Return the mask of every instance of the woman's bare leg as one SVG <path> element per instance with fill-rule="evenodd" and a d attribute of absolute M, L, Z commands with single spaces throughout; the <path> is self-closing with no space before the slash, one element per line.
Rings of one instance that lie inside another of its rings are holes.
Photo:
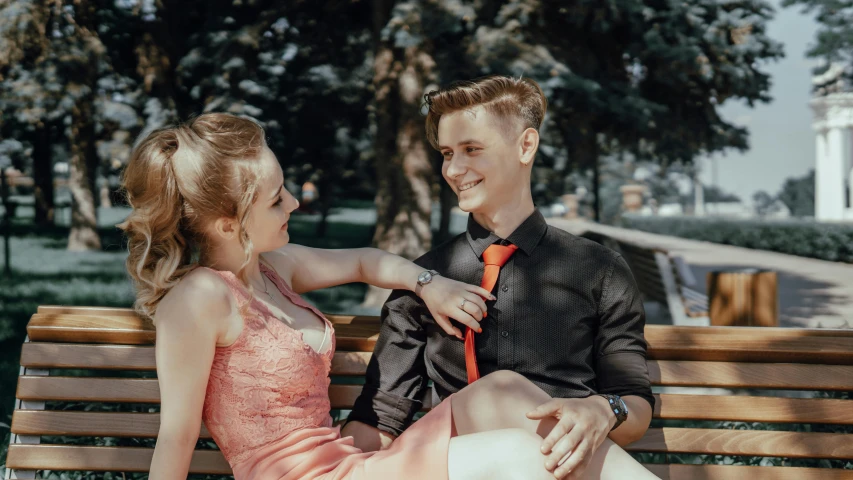
<path fill-rule="evenodd" d="M 448 470 L 449 480 L 554 480 L 554 476 L 544 468 L 544 455 L 540 453 L 541 437 L 522 429 L 500 429 L 454 437 L 450 440 L 448 458 Z"/>
<path fill-rule="evenodd" d="M 554 417 L 541 420 L 530 420 L 525 414 L 552 399 L 548 394 L 521 375 L 510 371 L 499 371 L 488 375 L 453 395 L 451 399 L 454 422 L 457 433 L 463 435 L 498 429 L 520 428 L 537 434 L 544 439 L 558 421 Z"/>
<path fill-rule="evenodd" d="M 519 429 L 535 434 L 540 438 L 545 438 L 557 422 L 556 418 L 533 420 L 527 418 L 525 414 L 551 399 L 544 391 L 519 374 L 508 371 L 500 371 L 486 376 L 455 394 L 451 397 L 454 426 L 458 435 L 468 435 L 504 429 Z M 633 480 L 657 478 L 635 460 L 620 447 L 607 438 L 604 443 L 595 452 L 586 470 L 585 477 L 597 479 L 621 479 L 630 475 Z M 540 454 L 544 466 L 545 456 Z"/>

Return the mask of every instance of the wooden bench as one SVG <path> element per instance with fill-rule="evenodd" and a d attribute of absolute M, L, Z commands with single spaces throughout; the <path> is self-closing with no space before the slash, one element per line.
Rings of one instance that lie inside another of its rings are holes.
<path fill-rule="evenodd" d="M 811 391 L 836 392 L 853 390 L 853 331 L 734 327 L 693 327 L 649 325 L 645 331 L 649 346 L 649 370 L 656 392 L 655 424 L 643 439 L 628 447 L 629 452 L 650 452 L 640 458 L 651 470 L 664 479 L 734 479 L 767 480 L 853 479 L 853 470 L 790 466 L 682 465 L 680 454 L 768 457 L 783 457 L 787 465 L 798 459 L 820 459 L 835 462 L 835 468 L 853 457 L 853 399 L 811 398 Z M 40 307 L 28 324 L 28 339 L 23 347 L 5 478 L 36 478 L 37 471 L 147 472 L 154 440 L 158 431 L 158 387 L 154 372 L 154 328 L 127 309 Z M 363 375 L 378 333 L 377 317 L 331 316 L 339 339 L 332 367 L 333 381 L 329 392 L 333 409 L 350 409 L 361 388 L 355 380 Z M 229 466 L 213 445 L 208 432 L 202 427 L 199 446 L 192 459 L 191 472 L 229 475 Z M 685 425 L 684 420 L 809 425 L 813 431 L 782 431 L 742 429 L 749 425 Z M 706 395 L 671 393 L 658 387 L 721 387 L 732 394 Z M 842 433 L 819 432 L 831 428 Z"/>
<path fill-rule="evenodd" d="M 631 269 L 640 290 L 646 299 L 666 306 L 670 313 L 674 325 L 706 326 L 710 324 L 708 297 L 704 294 L 691 288 L 696 285 L 696 281 L 687 263 L 679 256 L 673 255 L 661 248 L 617 239 L 595 232 L 586 232 L 580 236 L 597 242 L 620 253 L 626 261 Z"/>

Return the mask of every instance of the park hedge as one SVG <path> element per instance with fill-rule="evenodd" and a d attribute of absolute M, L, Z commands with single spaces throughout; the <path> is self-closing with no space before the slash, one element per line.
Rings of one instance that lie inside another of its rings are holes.
<path fill-rule="evenodd" d="M 803 220 L 766 220 L 699 217 L 647 217 L 632 215 L 624 215 L 621 220 L 623 227 L 647 232 L 749 248 L 776 252 L 830 261 L 853 263 L 853 223 L 825 223 Z"/>

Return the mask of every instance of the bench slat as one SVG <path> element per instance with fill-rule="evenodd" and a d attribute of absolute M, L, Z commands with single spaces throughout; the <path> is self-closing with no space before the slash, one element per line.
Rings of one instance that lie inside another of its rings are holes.
<path fill-rule="evenodd" d="M 72 315 L 120 317 L 137 317 L 136 313 L 133 309 L 127 308 L 98 307 L 55 306 L 44 305 L 37 308 L 37 314 L 66 315 Z M 367 323 L 379 323 L 379 316 L 373 316 L 325 314 L 328 319 L 334 324 Z"/>
<path fill-rule="evenodd" d="M 657 396 L 655 418 L 674 419 L 720 420 L 803 423 L 824 423 L 853 424 L 853 409 L 846 407 L 846 400 L 830 399 L 803 399 L 778 397 L 712 396 L 665 394 Z M 159 403 L 159 387 L 156 379 L 119 379 L 111 378 L 22 376 L 19 380 L 17 397 L 24 400 L 45 401 L 125 402 L 133 403 Z M 362 387 L 358 385 L 330 385 L 329 394 L 332 408 L 351 408 Z M 425 408 L 430 408 L 427 400 Z"/>
<path fill-rule="evenodd" d="M 820 468 L 786 467 L 739 466 L 729 465 L 690 465 L 668 464 L 645 464 L 643 465 L 663 480 L 679 479 L 714 480 L 853 480 L 853 470 L 847 470 Z"/>
<path fill-rule="evenodd" d="M 158 383 L 156 379 L 140 379 L 81 377 L 52 377 L 23 375 L 19 377 L 17 394 L 17 398 L 22 400 L 43 401 L 92 402 L 156 404 L 160 402 Z M 351 408 L 362 388 L 360 385 L 342 385 L 332 384 L 328 390 L 332 409 Z M 424 408 L 430 408 L 431 391 L 428 390 L 424 400 Z"/>
<path fill-rule="evenodd" d="M 657 452 L 729 455 L 742 455 L 803 458 L 848 459 L 853 457 L 853 445 L 846 441 L 847 436 L 839 434 L 766 431 L 722 430 L 679 428 L 649 429 L 645 437 L 625 449 L 634 452 Z M 6 467 L 22 469 L 79 470 L 111 470 L 144 471 L 150 466 L 150 449 L 103 447 L 72 447 L 48 445 L 10 445 Z M 207 465 L 196 468 L 210 467 L 216 456 L 206 457 Z M 195 455 L 209 455 L 214 452 L 196 451 Z M 75 455 L 74 449 L 80 449 Z M 219 473 L 210 471 L 203 473 Z"/>
<path fill-rule="evenodd" d="M 823 365 L 779 363 L 773 364 L 689 361 L 659 361 L 649 360 L 647 364 L 652 385 L 712 387 L 799 390 L 819 390 L 844 391 L 853 390 L 853 365 Z"/>
<path fill-rule="evenodd" d="M 38 342 L 28 342 L 23 344 L 21 356 L 21 366 L 33 368 L 60 368 L 151 371 L 156 370 L 154 346 L 77 344 Z M 371 355 L 369 352 L 342 352 L 335 352 L 332 364 L 332 375 L 359 376 L 364 375 Z"/>
<path fill-rule="evenodd" d="M 153 344 L 155 340 L 154 327 L 152 323 L 137 316 L 121 315 L 100 315 L 34 314 L 27 326 L 27 332 L 31 341 L 94 343 L 130 344 Z"/>
<path fill-rule="evenodd" d="M 637 452 L 680 453 L 761 456 L 797 458 L 846 459 L 853 458 L 853 443 L 849 441 L 849 435 L 832 433 L 707 429 L 685 428 L 663 428 L 661 429 L 650 429 L 642 439 L 626 447 L 626 451 Z"/>
<path fill-rule="evenodd" d="M 698 395 L 680 394 L 657 394 L 654 417 L 660 419 L 758 422 L 775 423 L 812 423 L 853 425 L 853 411 L 849 400 L 833 399 L 810 399 L 774 397 Z"/>
<path fill-rule="evenodd" d="M 129 308 L 101 307 L 93 306 L 70 306 L 48 305 L 39 305 L 36 314 L 71 315 L 99 315 L 114 316 L 137 317 L 136 313 L 133 309 Z"/>
<path fill-rule="evenodd" d="M 27 332 L 31 341 L 36 342 L 106 343 L 111 344 L 142 345 L 153 344 L 155 339 L 154 325 L 150 322 L 135 316 L 85 315 L 52 314 L 34 314 L 27 326 Z M 350 323 L 336 324 L 337 348 L 341 351 L 372 351 L 378 337 L 379 325 L 371 321 L 374 317 L 363 317 L 341 316 L 341 321 L 349 321 Z"/>
<path fill-rule="evenodd" d="M 808 363 L 853 365 L 853 330 L 837 329 L 792 329 L 761 327 L 688 327 L 647 325 L 645 331 L 650 359 L 774 363 Z M 154 339 L 153 325 L 136 317 L 124 316 L 48 314 L 35 314 L 28 325 L 28 331 L 31 341 L 128 344 L 152 344 Z M 351 323 L 336 325 L 339 350 L 372 352 L 380 325 L 369 320 L 374 317 L 364 317 L 364 322 L 352 319 Z"/>
<path fill-rule="evenodd" d="M 797 363 L 853 365 L 853 329 L 790 329 L 775 327 L 701 327 L 658 325 L 645 325 L 645 337 L 649 347 L 648 355 L 650 359 L 771 363 Z"/>
<path fill-rule="evenodd" d="M 827 390 L 846 391 L 853 390 L 853 366 L 837 365 L 736 363 L 724 362 L 661 361 L 649 360 L 648 365 L 651 382 L 655 385 L 778 389 Z M 149 346 L 66 344 L 29 342 L 22 345 L 21 366 L 36 368 L 68 368 L 155 371 L 154 348 Z M 335 354 L 332 364 L 332 375 L 345 376 L 364 376 L 371 354 L 367 352 L 341 352 Z"/>
<path fill-rule="evenodd" d="M 845 405 L 846 400 L 824 399 L 797 399 L 766 397 L 734 397 L 661 394 L 656 396 L 655 418 L 758 422 L 853 424 L 853 411 Z M 16 410 L 13 415 L 11 432 L 20 435 L 49 435 L 154 438 L 158 433 L 160 415 L 155 413 L 130 413 L 34 410 Z M 332 389 L 331 396 L 337 408 L 349 408 L 361 389 L 356 386 L 336 386 Z M 209 431 L 202 425 L 200 438 L 210 438 Z"/>
<path fill-rule="evenodd" d="M 23 375 L 19 377 L 16 398 L 24 400 L 87 402 L 146 403 L 159 403 L 159 387 L 156 379 L 130 379 L 79 377 L 56 377 Z"/>
<path fill-rule="evenodd" d="M 11 432 L 20 435 L 52 435 L 102 437 L 124 437 L 153 438 L 158 435 L 160 422 L 160 413 L 91 412 L 73 411 L 18 410 L 13 413 Z M 211 435 L 203 424 L 199 436 L 203 439 L 210 439 Z"/>
<path fill-rule="evenodd" d="M 26 445 L 14 444 L 9 446 L 6 467 L 13 469 L 27 470 L 88 471 L 107 471 L 148 472 L 150 467 L 153 449 L 134 447 L 105 447 L 50 445 Z M 232 473 L 230 467 L 220 452 L 215 450 L 195 450 L 190 465 L 190 473 L 228 475 Z"/>

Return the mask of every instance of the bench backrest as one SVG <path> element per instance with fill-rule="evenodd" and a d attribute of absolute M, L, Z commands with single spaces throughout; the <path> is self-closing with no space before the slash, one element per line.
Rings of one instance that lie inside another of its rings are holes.
<path fill-rule="evenodd" d="M 853 426 L 853 400 L 834 398 L 812 398 L 812 393 L 853 391 L 853 331 L 733 327 L 682 327 L 649 325 L 647 331 L 650 376 L 658 392 L 654 417 L 658 424 L 643 439 L 628 447 L 628 451 L 658 453 L 644 459 L 655 473 L 664 478 L 770 479 L 853 478 L 853 471 L 819 468 L 680 465 L 674 454 L 687 454 L 824 459 L 837 462 L 853 458 L 853 434 L 820 432 L 829 425 Z M 28 324 L 29 341 L 24 344 L 7 466 L 21 479 L 37 470 L 147 471 L 159 423 L 157 409 L 159 397 L 153 350 L 154 328 L 128 310 L 41 307 Z M 358 381 L 363 375 L 379 329 L 377 317 L 331 316 L 339 341 L 332 367 L 333 382 L 329 392 L 333 409 L 350 409 L 361 388 Z M 196 473 L 227 474 L 231 471 L 207 433 L 203 427 L 190 470 Z M 764 424 L 810 424 L 813 431 L 783 431 L 728 428 L 714 424 L 701 427 L 684 425 L 681 420 L 756 422 Z M 684 387 L 722 389 L 718 391 L 669 391 Z"/>
<path fill-rule="evenodd" d="M 667 305 L 667 290 L 663 280 L 663 274 L 655 253 L 667 255 L 665 251 L 648 246 L 623 242 L 603 234 L 587 230 L 582 237 L 592 240 L 621 254 L 631 269 L 639 289 L 646 299 Z"/>

